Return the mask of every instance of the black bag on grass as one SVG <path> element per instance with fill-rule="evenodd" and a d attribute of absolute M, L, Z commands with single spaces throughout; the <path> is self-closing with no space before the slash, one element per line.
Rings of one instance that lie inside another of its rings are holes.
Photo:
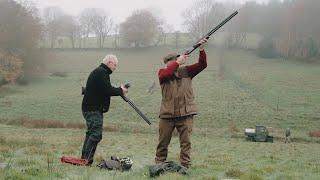
<path fill-rule="evenodd" d="M 133 163 L 131 159 L 127 157 L 123 158 L 120 158 L 112 155 L 110 160 L 101 160 L 101 161 L 97 166 L 101 169 L 116 170 L 120 170 L 124 171 L 132 169 L 131 168 Z"/>
<path fill-rule="evenodd" d="M 184 175 L 187 175 L 187 168 L 172 161 L 166 161 L 168 162 L 159 163 L 155 165 L 153 165 L 149 167 L 149 171 L 150 177 L 155 177 L 166 172 L 177 172 Z"/>

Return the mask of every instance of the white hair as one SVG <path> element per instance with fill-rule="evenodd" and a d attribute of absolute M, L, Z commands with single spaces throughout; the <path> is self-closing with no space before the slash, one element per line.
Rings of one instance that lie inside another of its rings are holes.
<path fill-rule="evenodd" d="M 113 62 L 117 64 L 118 62 L 118 60 L 116 56 L 111 54 L 107 54 L 109 55 L 106 55 L 102 61 L 102 63 L 107 64 L 109 62 Z"/>

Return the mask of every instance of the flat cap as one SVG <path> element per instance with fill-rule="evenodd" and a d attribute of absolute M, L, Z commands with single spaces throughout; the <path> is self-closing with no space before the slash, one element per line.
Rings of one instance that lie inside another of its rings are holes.
<path fill-rule="evenodd" d="M 165 64 L 169 61 L 177 59 L 178 55 L 177 53 L 170 53 L 164 57 L 163 60 Z"/>

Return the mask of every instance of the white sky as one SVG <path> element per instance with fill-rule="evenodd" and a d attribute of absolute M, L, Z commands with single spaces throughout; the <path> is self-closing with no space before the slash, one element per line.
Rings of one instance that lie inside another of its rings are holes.
<path fill-rule="evenodd" d="M 51 6 L 57 6 L 61 8 L 65 13 L 73 15 L 78 15 L 83 9 L 88 8 L 101 8 L 106 10 L 113 18 L 116 23 L 124 22 L 125 18 L 131 15 L 132 11 L 140 9 L 150 8 L 156 11 L 161 17 L 165 19 L 167 23 L 173 25 L 174 30 L 184 30 L 182 25 L 183 21 L 182 13 L 185 9 L 190 7 L 193 3 L 200 0 L 30 0 L 35 3 L 37 7 L 41 10 L 46 7 Z M 266 2 L 270 0 L 215 0 L 218 1 L 226 1 L 230 2 L 243 3 L 247 1 Z"/>

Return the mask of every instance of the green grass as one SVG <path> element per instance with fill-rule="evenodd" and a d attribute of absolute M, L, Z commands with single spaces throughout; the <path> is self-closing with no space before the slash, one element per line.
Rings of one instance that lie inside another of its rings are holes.
<path fill-rule="evenodd" d="M 158 114 L 161 96 L 156 71 L 162 66 L 161 59 L 168 51 L 175 51 L 168 48 L 142 48 L 136 49 L 81 51 L 53 51 L 48 53 L 47 64 L 47 73 L 38 74 L 28 86 L 8 85 L 0 88 L 0 163 L 10 163 L 6 168 L 0 168 L 0 179 L 54 179 L 58 178 L 81 179 L 148 179 L 148 166 L 153 163 L 157 139 Z M 193 84 L 200 115 L 195 117 L 192 141 L 192 153 L 193 165 L 188 178 L 195 179 L 218 179 L 227 178 L 250 179 L 319 179 L 320 165 L 320 139 L 307 136 L 310 130 L 319 130 L 320 110 L 320 80 L 320 66 L 316 63 L 307 63 L 278 59 L 262 59 L 247 51 L 238 50 L 224 51 L 208 46 L 208 68 L 194 79 Z M 112 98 L 110 110 L 105 116 L 104 126 L 113 127 L 114 131 L 105 131 L 97 152 L 96 161 L 102 158 L 108 158 L 115 153 L 119 156 L 129 156 L 134 162 L 133 171 L 124 173 L 103 171 L 93 167 L 89 168 L 60 164 L 59 159 L 62 155 L 79 156 L 85 129 L 37 129 L 9 122 L 18 119 L 60 121 L 64 123 L 85 123 L 81 113 L 81 86 L 85 85 L 86 79 L 91 70 L 97 67 L 106 53 L 115 53 L 119 59 L 119 69 L 110 76 L 114 85 L 130 82 L 132 86 L 129 90 L 128 96 L 151 120 L 154 125 L 150 127 L 135 113 L 133 109 L 120 98 L 116 97 Z M 244 127 L 253 127 L 257 124 L 266 125 L 276 138 L 274 143 L 252 143 L 244 141 L 243 131 Z M 170 145 L 169 160 L 178 161 L 179 151 L 178 137 L 174 137 Z M 287 126 L 291 128 L 293 143 L 283 144 L 284 130 Z M 166 174 L 158 179 L 183 179 L 186 177 L 176 174 Z M 218 61 L 222 56 L 225 68 L 221 79 Z M 147 94 L 148 87 L 155 81 L 157 85 L 154 94 Z M 50 76 L 54 72 L 66 72 L 66 77 Z M 190 57 L 189 63 L 196 62 L 197 52 Z"/>
<path fill-rule="evenodd" d="M 6 177 L 12 177 L 25 171 L 29 172 L 22 177 L 41 177 L 86 178 L 98 179 L 101 178 L 109 178 L 126 179 L 128 178 L 139 179 L 148 177 L 148 166 L 152 164 L 157 140 L 156 132 L 145 134 L 137 133 L 133 134 L 129 132 L 125 133 L 107 132 L 103 134 L 103 140 L 99 145 L 96 156 L 96 160 L 103 158 L 108 158 L 115 153 L 119 156 L 128 156 L 133 159 L 134 163 L 132 171 L 123 173 L 106 171 L 96 168 L 78 167 L 59 163 L 59 158 L 64 155 L 71 156 L 79 156 L 83 138 L 84 130 L 46 129 L 48 130 L 34 129 L 29 129 L 6 126 L 1 125 L 1 133 L 5 138 L 6 142 L 1 144 L 1 152 L 6 148 L 10 148 L 11 156 L 0 153 L 7 163 L 11 158 L 10 167 L 2 170 Z M 275 179 L 285 176 L 295 179 L 317 179 L 319 176 L 319 162 L 320 158 L 318 154 L 319 144 L 309 143 L 299 143 L 285 144 L 281 142 L 269 143 L 250 143 L 238 138 L 219 137 L 219 133 L 225 133 L 221 130 L 205 136 L 198 132 L 201 130 L 197 128 L 194 130 L 192 154 L 193 158 L 193 166 L 188 177 L 195 179 L 201 179 L 205 177 L 210 177 L 221 178 L 230 175 L 230 169 L 234 169 L 241 172 L 237 177 L 245 179 L 252 179 L 251 176 L 255 177 Z M 170 150 L 169 159 L 178 161 L 178 154 L 179 150 L 178 137 L 174 137 L 170 146 Z M 163 179 L 180 177 L 180 175 L 168 174 L 162 177 Z M 25 133 L 23 137 L 16 136 L 21 132 Z M 31 142 L 42 142 L 32 144 Z M 12 143 L 17 146 L 11 146 Z"/>

